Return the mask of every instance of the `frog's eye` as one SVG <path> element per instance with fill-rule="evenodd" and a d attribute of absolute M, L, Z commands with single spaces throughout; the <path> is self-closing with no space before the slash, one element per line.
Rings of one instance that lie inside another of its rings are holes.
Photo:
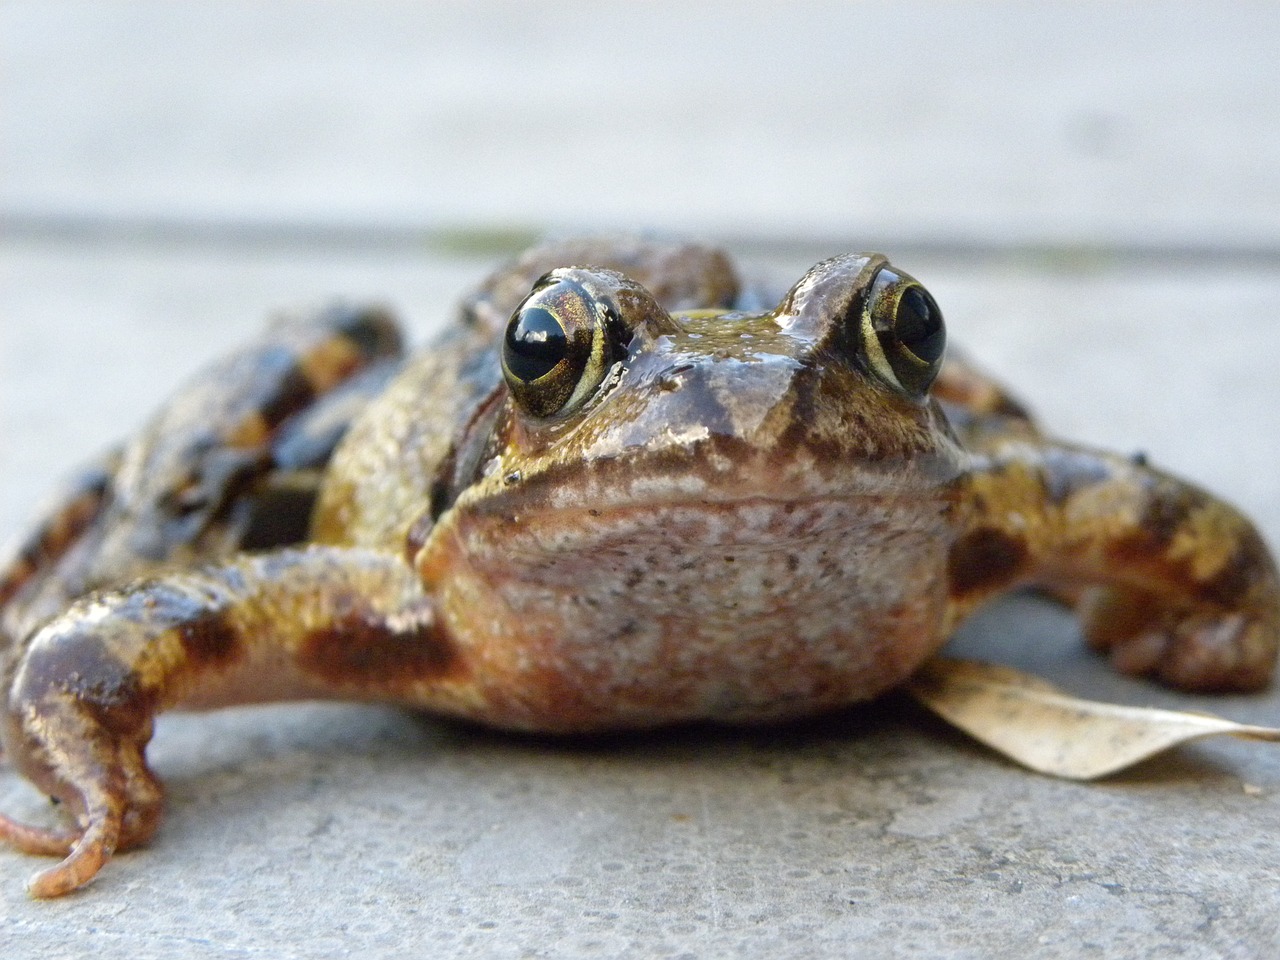
<path fill-rule="evenodd" d="M 942 313 L 931 295 L 913 277 L 884 266 L 876 275 L 864 302 L 861 320 L 861 336 L 866 354 L 873 370 L 882 380 L 912 396 L 921 397 L 928 391 L 941 365 L 946 338 Z"/>
<path fill-rule="evenodd" d="M 615 356 L 611 341 L 617 321 L 612 305 L 590 293 L 582 284 L 554 273 L 545 276 L 514 312 L 505 331 L 501 351 L 503 374 L 518 404 L 530 415 L 541 418 L 577 409 L 601 383 Z"/>

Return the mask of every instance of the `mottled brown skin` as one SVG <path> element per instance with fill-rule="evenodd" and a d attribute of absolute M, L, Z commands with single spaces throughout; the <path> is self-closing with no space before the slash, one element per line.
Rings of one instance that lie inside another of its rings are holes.
<path fill-rule="evenodd" d="M 0 641 L 15 642 L 80 595 L 166 567 L 226 557 L 242 549 L 304 538 L 321 472 L 352 414 L 347 411 L 380 387 L 399 364 L 402 349 L 398 327 L 384 310 L 334 306 L 309 317 L 280 316 L 258 340 L 208 369 L 164 407 L 137 436 L 73 479 L 0 568 Z M 341 431 L 329 423 L 339 418 Z"/>
<path fill-rule="evenodd" d="M 966 362 L 941 360 L 919 286 L 875 255 L 839 257 L 816 266 L 768 312 L 752 312 L 724 255 L 695 246 L 575 241 L 536 248 L 464 302 L 459 322 L 427 352 L 398 368 L 398 338 L 382 314 L 331 314 L 272 333 L 179 396 L 141 437 L 80 481 L 0 571 L 0 623 L 10 639 L 0 737 L 13 764 L 66 808 L 75 826 L 62 833 L 0 820 L 0 836 L 22 850 L 66 858 L 31 881 L 34 896 L 58 896 L 89 882 L 115 850 L 143 843 L 159 824 L 163 791 L 143 758 L 157 712 L 306 697 L 391 701 L 510 729 L 564 732 L 641 728 L 692 720 L 758 724 L 871 698 L 908 678 L 976 607 L 1013 588 L 1038 584 L 1079 600 L 1087 637 L 1121 668 L 1189 689 L 1255 689 L 1269 680 L 1280 630 L 1280 590 L 1273 562 L 1254 528 L 1232 507 L 1139 461 L 1045 438 L 1016 401 Z"/>

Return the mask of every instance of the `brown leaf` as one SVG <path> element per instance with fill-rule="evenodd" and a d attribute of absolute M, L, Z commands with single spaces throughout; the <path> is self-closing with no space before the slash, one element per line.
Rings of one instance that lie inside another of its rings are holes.
<path fill-rule="evenodd" d="M 1280 730 L 1240 724 L 1212 715 L 1108 704 L 1071 697 L 1043 680 L 1006 667 L 940 657 L 929 661 L 905 687 L 918 701 L 961 730 L 1031 770 L 1066 778 L 1084 780 L 1106 776 L 1172 747 L 1208 736 L 1223 734 L 1258 740 L 1280 741 Z"/>

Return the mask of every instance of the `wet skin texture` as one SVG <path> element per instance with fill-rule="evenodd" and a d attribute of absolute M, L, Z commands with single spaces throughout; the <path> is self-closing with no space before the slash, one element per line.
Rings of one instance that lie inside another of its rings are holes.
<path fill-rule="evenodd" d="M 562 732 L 641 728 L 694 720 L 760 724 L 871 698 L 908 678 L 974 609 L 1002 592 L 1036 583 L 1076 602 L 1088 641 L 1122 669 L 1190 690 L 1250 690 L 1267 684 L 1276 654 L 1280 601 L 1275 567 L 1255 528 L 1232 507 L 1144 462 L 1045 438 L 1018 403 L 964 361 L 943 358 L 942 314 L 921 285 L 874 254 L 838 257 L 813 267 L 778 303 L 743 290 L 723 254 L 691 245 L 580 241 L 538 247 L 495 275 L 462 304 L 457 323 L 423 354 L 405 360 L 394 323 L 383 311 L 342 308 L 282 323 L 180 392 L 140 435 L 81 475 L 0 570 L 0 634 L 7 647 L 0 735 L 8 761 L 64 806 L 74 825 L 60 833 L 0 819 L 0 837 L 22 850 L 65 858 L 31 880 L 34 896 L 58 896 L 89 882 L 113 853 L 148 839 L 159 824 L 163 790 L 143 758 L 157 712 L 309 697 L 388 701 L 511 729 Z"/>

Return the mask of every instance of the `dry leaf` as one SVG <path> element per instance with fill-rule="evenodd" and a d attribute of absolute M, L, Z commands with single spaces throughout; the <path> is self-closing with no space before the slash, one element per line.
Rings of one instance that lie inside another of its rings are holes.
<path fill-rule="evenodd" d="M 929 661 L 907 685 L 907 689 L 918 701 L 966 733 L 1032 770 L 1065 778 L 1085 780 L 1106 776 L 1174 746 L 1209 736 L 1224 734 L 1259 740 L 1280 741 L 1280 730 L 1240 724 L 1212 715 L 1108 704 L 1071 697 L 1045 681 L 1007 667 L 939 657 Z"/>

